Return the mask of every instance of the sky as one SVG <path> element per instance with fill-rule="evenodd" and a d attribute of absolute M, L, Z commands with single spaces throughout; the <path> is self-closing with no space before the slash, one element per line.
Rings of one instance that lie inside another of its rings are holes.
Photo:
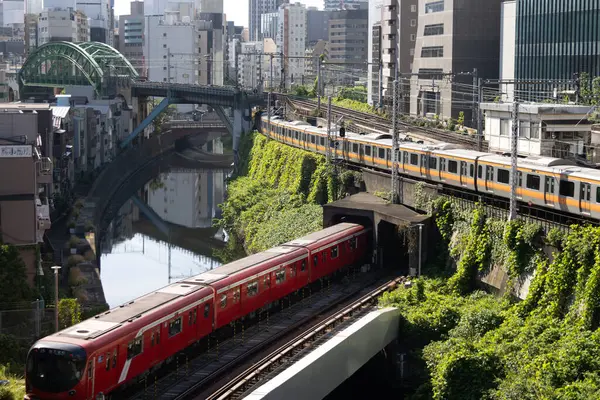
<path fill-rule="evenodd" d="M 242 25 L 246 27 L 248 26 L 248 0 L 224 0 L 224 10 L 228 21 L 234 20 L 235 25 Z M 131 0 L 115 0 L 115 15 L 128 15 L 130 11 L 129 4 Z M 300 0 L 299 2 L 305 4 L 307 7 L 314 6 L 322 10 L 323 4 L 323 0 Z"/>

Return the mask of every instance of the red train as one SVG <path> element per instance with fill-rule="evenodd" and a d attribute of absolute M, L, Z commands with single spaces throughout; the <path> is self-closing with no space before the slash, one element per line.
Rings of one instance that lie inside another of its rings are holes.
<path fill-rule="evenodd" d="M 26 400 L 45 399 L 89 399 L 106 398 L 145 373 L 160 366 L 171 357 L 209 334 L 266 306 L 342 268 L 363 261 L 370 248 L 369 232 L 363 226 L 350 223 L 341 223 L 263 252 L 255 254 L 193 277 L 169 285 L 36 342 L 29 351 L 26 368 Z"/>

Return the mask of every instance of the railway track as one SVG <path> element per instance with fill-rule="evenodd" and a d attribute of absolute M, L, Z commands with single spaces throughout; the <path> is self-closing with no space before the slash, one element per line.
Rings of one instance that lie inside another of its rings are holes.
<path fill-rule="evenodd" d="M 233 329 L 233 334 L 222 340 L 211 338 L 188 351 L 180 354 L 173 360 L 167 373 L 143 378 L 134 389 L 120 395 L 117 399 L 138 400 L 156 399 L 177 400 L 192 398 L 193 394 L 218 380 L 229 371 L 286 335 L 306 325 L 317 315 L 321 315 L 337 305 L 353 297 L 367 286 L 381 280 L 387 272 L 379 269 L 366 273 L 361 272 L 356 266 L 338 274 L 338 282 L 325 285 L 311 293 L 310 288 L 298 294 L 295 302 L 285 301 L 279 312 L 260 316 L 255 323 L 246 328 L 242 325 Z"/>
<path fill-rule="evenodd" d="M 326 341 L 337 332 L 350 324 L 371 310 L 376 306 L 379 296 L 385 292 L 396 287 L 406 280 L 401 277 L 376 286 L 367 293 L 352 301 L 330 315 L 325 319 L 316 323 L 308 329 L 293 337 L 278 348 L 259 361 L 255 363 L 210 395 L 201 397 L 194 397 L 194 400 L 204 399 L 209 400 L 234 400 L 242 398 L 252 389 L 264 383 L 317 347 Z"/>
<path fill-rule="evenodd" d="M 353 121 L 353 125 L 359 130 L 370 129 L 381 132 L 388 132 L 391 128 L 391 120 L 377 115 L 365 113 L 337 106 L 332 105 L 332 117 L 337 118 L 343 115 L 347 117 Z M 418 133 L 424 138 L 450 143 L 454 143 L 462 145 L 470 149 L 477 149 L 478 144 L 477 139 L 457 133 L 452 133 L 437 129 L 420 127 L 401 121 L 398 124 L 403 128 L 412 133 Z M 285 98 L 294 105 L 298 105 L 301 108 L 307 111 L 314 111 L 316 105 L 315 101 L 297 98 L 292 96 L 277 94 Z M 488 151 L 488 144 L 482 140 L 482 151 Z"/>

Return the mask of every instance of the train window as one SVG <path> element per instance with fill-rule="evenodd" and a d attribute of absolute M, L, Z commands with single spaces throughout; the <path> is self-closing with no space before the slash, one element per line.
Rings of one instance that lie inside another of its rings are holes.
<path fill-rule="evenodd" d="M 522 187 L 522 172 L 520 171 L 518 171 L 518 187 Z"/>
<path fill-rule="evenodd" d="M 478 175 L 477 173 L 478 178 L 482 178 L 482 171 L 483 169 L 481 165 L 479 165 L 478 168 Z"/>
<path fill-rule="evenodd" d="M 446 171 L 446 159 L 444 158 L 440 158 L 440 163 L 439 170 L 442 171 Z"/>
<path fill-rule="evenodd" d="M 456 174 L 458 170 L 458 164 L 456 161 L 450 160 L 448 162 L 448 172 Z"/>
<path fill-rule="evenodd" d="M 238 286 L 233 293 L 233 300 L 234 304 L 237 304 L 239 302 L 240 298 L 240 289 Z"/>
<path fill-rule="evenodd" d="M 314 143 L 315 145 L 316 139 L 314 135 L 309 135 L 310 137 L 310 141 L 313 145 Z"/>
<path fill-rule="evenodd" d="M 546 176 L 545 179 L 546 192 L 550 193 L 554 193 L 554 179 L 555 178 Z"/>
<path fill-rule="evenodd" d="M 247 295 L 248 297 L 252 297 L 257 295 L 259 290 L 257 282 L 247 283 Z"/>
<path fill-rule="evenodd" d="M 169 337 L 172 337 L 178 334 L 182 331 L 182 318 L 180 317 L 175 320 L 169 323 Z"/>
<path fill-rule="evenodd" d="M 416 154 L 410 154 L 410 164 L 414 165 L 418 165 L 418 155 Z"/>
<path fill-rule="evenodd" d="M 316 267 L 318 263 L 318 257 L 316 254 L 313 258 L 313 265 Z"/>
<path fill-rule="evenodd" d="M 355 153 L 359 153 L 359 145 L 356 143 L 352 143 L 352 152 Z"/>
<path fill-rule="evenodd" d="M 117 351 L 116 349 L 113 353 L 112 363 L 112 367 L 113 369 L 116 368 L 117 360 Z"/>
<path fill-rule="evenodd" d="M 537 175 L 527 174 L 526 182 L 526 186 L 528 189 L 539 190 L 540 188 L 540 176 Z"/>
<path fill-rule="evenodd" d="M 574 182 L 572 182 L 565 180 L 560 180 L 559 187 L 559 193 L 561 196 L 570 197 L 574 197 Z"/>
<path fill-rule="evenodd" d="M 91 379 L 92 377 L 92 371 L 93 365 L 91 361 L 88 364 L 88 368 L 87 375 L 88 379 Z"/>
<path fill-rule="evenodd" d="M 333 259 L 338 257 L 338 247 L 337 245 L 335 246 L 331 249 L 331 258 Z"/>
<path fill-rule="evenodd" d="M 494 169 L 492 166 L 486 166 L 486 180 L 491 181 L 493 181 L 493 177 Z"/>
<path fill-rule="evenodd" d="M 155 344 L 155 336 L 153 332 L 151 335 L 151 346 L 152 348 Z"/>
<path fill-rule="evenodd" d="M 354 237 L 350 239 L 350 249 L 356 249 L 357 247 L 357 241 L 356 237 Z"/>
<path fill-rule="evenodd" d="M 386 151 L 386 158 L 389 162 L 391 159 L 391 151 L 392 150 L 388 149 Z"/>
<path fill-rule="evenodd" d="M 306 262 L 304 259 L 301 264 L 301 271 L 305 271 L 306 269 Z"/>
<path fill-rule="evenodd" d="M 408 163 L 408 159 L 409 153 L 405 151 L 403 153 L 403 163 L 406 164 Z"/>
<path fill-rule="evenodd" d="M 191 326 L 192 324 L 192 314 L 191 310 L 188 314 L 188 326 Z"/>
<path fill-rule="evenodd" d="M 382 148 L 379 148 L 378 150 L 379 154 L 379 158 L 384 159 L 386 158 L 386 150 Z"/>
<path fill-rule="evenodd" d="M 426 167 L 428 165 L 427 160 L 427 155 L 421 155 L 421 166 Z"/>
<path fill-rule="evenodd" d="M 365 146 L 365 155 L 367 156 L 371 156 L 371 146 Z"/>
<path fill-rule="evenodd" d="M 286 277 L 286 273 L 285 269 L 283 269 L 276 273 L 276 284 L 280 284 L 284 282 L 285 282 Z"/>
<path fill-rule="evenodd" d="M 159 329 L 156 333 L 156 343 L 157 345 L 160 344 L 160 331 Z"/>
<path fill-rule="evenodd" d="M 207 304 L 205 304 L 204 309 L 204 318 L 208 318 L 210 313 L 210 306 L 207 302 Z"/>
<path fill-rule="evenodd" d="M 142 338 L 141 337 L 135 339 L 128 344 L 127 357 L 129 359 L 131 359 L 138 355 L 142 353 Z"/>
<path fill-rule="evenodd" d="M 110 368 L 110 361 L 111 357 L 110 353 L 107 353 L 106 356 L 106 361 L 105 368 L 107 372 Z"/>
<path fill-rule="evenodd" d="M 193 311 L 193 324 L 195 324 L 197 320 L 197 311 L 196 307 Z"/>
<path fill-rule="evenodd" d="M 264 285 L 265 289 L 269 288 L 270 286 L 270 275 L 266 275 L 264 279 Z"/>
<path fill-rule="evenodd" d="M 320 145 L 323 146 L 325 145 L 325 139 L 324 137 L 320 137 Z"/>
<path fill-rule="evenodd" d="M 221 308 L 225 308 L 227 304 L 227 294 L 223 294 L 221 295 L 220 304 Z"/>
<path fill-rule="evenodd" d="M 437 169 L 437 158 L 435 157 L 430 156 L 429 159 L 429 168 L 432 169 Z"/>
<path fill-rule="evenodd" d="M 508 170 L 502 169 L 499 168 L 497 172 L 497 180 L 499 183 L 508 184 L 510 180 L 510 174 Z"/>

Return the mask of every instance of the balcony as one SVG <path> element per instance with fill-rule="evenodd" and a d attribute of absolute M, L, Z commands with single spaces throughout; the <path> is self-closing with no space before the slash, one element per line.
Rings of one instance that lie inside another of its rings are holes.
<path fill-rule="evenodd" d="M 49 204 L 42 204 L 38 198 L 36 201 L 36 205 L 37 227 L 38 235 L 41 234 L 42 236 L 45 231 L 51 228 L 50 209 Z"/>
<path fill-rule="evenodd" d="M 40 157 L 36 162 L 36 174 L 37 182 L 41 184 L 53 184 L 53 178 L 52 174 L 53 170 L 53 163 L 49 157 Z"/>

